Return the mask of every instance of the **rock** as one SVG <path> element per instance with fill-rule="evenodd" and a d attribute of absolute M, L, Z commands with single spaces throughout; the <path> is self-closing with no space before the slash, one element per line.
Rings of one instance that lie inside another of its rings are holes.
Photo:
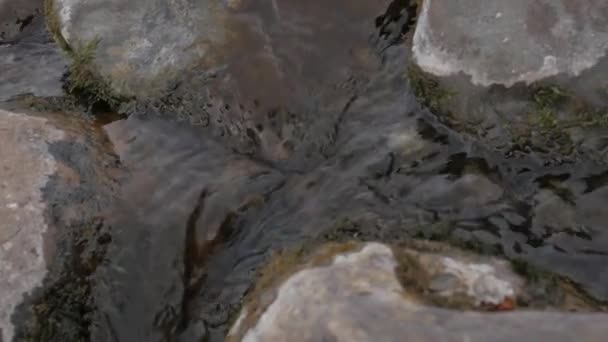
<path fill-rule="evenodd" d="M 48 181 L 50 176 L 58 170 L 58 165 L 48 150 L 48 144 L 64 139 L 64 133 L 48 124 L 46 119 L 0 110 L 0 158 L 2 162 L 0 169 L 0 188 L 2 189 L 0 199 L 0 294 L 0 333 L 0 340 L 12 341 L 14 331 L 11 321 L 11 314 L 24 295 L 40 285 L 46 273 L 45 238 L 48 229 L 45 217 L 46 205 L 43 201 L 42 189 Z"/>
<path fill-rule="evenodd" d="M 25 96 L 17 100 L 0 104 L 0 156 L 0 262 L 0 329 L 3 341 L 75 341 L 94 324 L 98 326 L 100 321 L 96 320 L 90 282 L 90 276 L 104 257 L 105 249 L 112 240 L 108 225 L 104 223 L 108 207 L 116 190 L 121 173 L 120 167 L 107 139 L 91 119 L 79 113 L 75 107 L 69 107 L 69 102 L 59 99 L 45 99 Z"/>
<path fill-rule="evenodd" d="M 43 97 L 58 96 L 63 95 L 62 82 L 62 77 L 65 72 L 65 69 L 67 60 L 57 47 L 53 45 L 41 43 L 23 43 L 18 45 L 6 46 L 0 46 L 0 68 L 3 74 L 0 83 L 0 101 L 5 101 L 19 95 L 30 94 Z"/>
<path fill-rule="evenodd" d="M 418 65 L 424 70 L 438 76 L 450 76 L 461 72 L 471 77 L 473 84 L 486 86 L 496 84 L 511 86 L 518 82 L 530 83 L 560 74 L 575 76 L 597 64 L 606 53 L 608 37 L 608 4 L 601 0 L 583 0 L 576 3 L 539 0 L 494 1 L 472 0 L 427 0 L 424 4 L 419 17 L 413 44 L 414 56 Z"/>
<path fill-rule="evenodd" d="M 483 216 L 495 209 L 496 205 L 504 195 L 504 191 L 500 186 L 483 175 L 479 174 L 465 174 L 455 180 L 443 175 L 435 176 L 431 177 L 408 195 L 410 201 L 424 204 L 428 208 L 444 211 L 448 210 L 452 211 L 454 215 L 462 219 L 466 219 Z"/>
<path fill-rule="evenodd" d="M 1 0 L 0 5 L 0 26 L 9 25 L 12 29 L 4 30 L 4 36 L 0 36 L 0 70 L 2 70 L 2 77 L 0 81 L 0 102 L 8 100 L 18 95 L 29 94 L 42 97 L 59 96 L 63 94 L 63 85 L 62 78 L 66 70 L 67 58 L 52 41 L 47 33 L 41 10 L 42 0 L 10 1 Z"/>
<path fill-rule="evenodd" d="M 108 0 L 52 0 L 53 7 L 50 15 L 56 17 L 48 19 L 57 21 L 54 34 L 68 43 L 77 55 L 89 42 L 100 39 L 95 51 L 94 69 L 99 69 L 101 77 L 109 79 L 112 88 L 117 94 L 125 96 L 151 94 L 167 85 L 176 74 L 201 62 L 215 44 L 223 41 L 225 34 L 223 20 L 223 4 L 212 1 L 192 1 L 186 0 L 154 1 L 138 0 L 134 1 Z"/>
<path fill-rule="evenodd" d="M 367 341 L 371 340 L 400 341 L 404 336 L 417 341 L 506 341 L 515 339 L 568 341 L 580 337 L 587 341 L 603 341 L 607 328 L 608 316 L 601 314 L 572 314 L 552 312 L 516 311 L 500 314 L 469 311 L 462 312 L 431 306 L 428 300 L 429 291 L 435 291 L 447 301 L 459 296 L 467 303 L 479 308 L 482 302 L 497 304 L 494 308 L 500 310 L 512 310 L 517 297 L 521 295 L 524 280 L 515 275 L 504 261 L 489 259 L 452 252 L 417 251 L 412 249 L 391 248 L 380 243 L 367 243 L 362 245 L 352 244 L 327 246 L 312 254 L 307 263 L 288 274 L 276 264 L 270 266 L 272 282 L 263 275 L 261 282 L 263 286 L 256 289 L 227 336 L 229 341 L 319 341 L 324 339 L 339 341 Z"/>
<path fill-rule="evenodd" d="M 0 0 L 0 44 L 12 40 L 27 26 L 31 23 L 34 17 L 42 10 L 43 0 L 22 0 L 18 1 L 8 0 Z"/>
<path fill-rule="evenodd" d="M 412 42 L 413 64 L 409 74 L 410 84 L 422 103 L 451 126 L 482 141 L 491 147 L 510 154 L 513 149 L 530 150 L 550 161 L 577 158 L 576 154 L 605 162 L 604 149 L 598 143 L 608 127 L 608 102 L 606 98 L 607 81 L 599 76 L 608 71 L 608 34 L 606 17 L 608 5 L 602 0 L 584 0 L 576 3 L 539 0 L 530 1 L 430 0 L 423 3 Z"/>
<path fill-rule="evenodd" d="M 280 173 L 245 157 L 232 153 L 223 146 L 187 123 L 179 123 L 148 116 L 131 115 L 128 119 L 116 121 L 104 127 L 123 165 L 130 171 L 121 182 L 120 195 L 111 209 L 112 217 L 107 219 L 113 228 L 113 244 L 108 247 L 108 256 L 96 274 L 95 296 L 107 326 L 101 330 L 110 331 L 115 338 L 126 341 L 162 341 L 168 330 L 176 328 L 179 341 L 199 341 L 209 328 L 201 320 L 196 324 L 186 310 L 194 304 L 201 288 L 210 275 L 208 264 L 216 253 L 224 252 L 234 233 L 249 225 L 241 220 L 244 215 L 257 212 L 264 204 L 268 195 L 283 186 L 284 176 Z M 93 340 L 106 340 L 95 334 Z M 147 284 L 142 292 L 142 283 Z"/>

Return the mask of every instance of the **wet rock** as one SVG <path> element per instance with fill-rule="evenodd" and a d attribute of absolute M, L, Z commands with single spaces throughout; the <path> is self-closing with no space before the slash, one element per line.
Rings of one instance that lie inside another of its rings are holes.
<path fill-rule="evenodd" d="M 42 0 L 27 0 L 25 1 L 0 1 L 0 26 L 7 25 L 11 28 L 6 30 L 4 37 L 0 36 L 0 70 L 2 70 L 2 77 L 0 81 L 0 102 L 8 100 L 18 95 L 29 94 L 42 97 L 59 96 L 63 93 L 62 86 L 62 78 L 66 70 L 67 59 L 53 42 L 47 32 L 41 10 Z"/>
<path fill-rule="evenodd" d="M 264 165 L 234 153 L 188 124 L 169 121 L 156 118 L 133 115 L 128 119 L 114 122 L 104 127 L 129 174 L 123 180 L 120 195 L 112 209 L 113 245 L 109 247 L 107 263 L 99 269 L 95 277 L 97 284 L 94 288 L 95 295 L 100 301 L 99 309 L 107 319 L 101 332 L 112 331 L 118 340 L 139 341 L 162 341 L 167 334 L 184 341 L 199 340 L 209 331 L 208 322 L 198 319 L 195 308 L 203 286 L 210 276 L 208 264 L 214 255 L 233 243 L 233 239 L 252 227 L 245 225 L 245 219 L 265 205 L 269 195 L 282 187 L 284 179 L 282 174 Z M 102 335 L 93 336 L 103 341 Z M 141 283 L 146 284 L 143 292 Z"/>
<path fill-rule="evenodd" d="M 0 44 L 11 41 L 31 23 L 34 17 L 42 11 L 43 0 L 22 0 L 18 1 L 6 0 L 0 0 Z"/>
<path fill-rule="evenodd" d="M 53 8 L 50 14 L 57 23 L 54 33 L 57 39 L 64 40 L 77 55 L 89 43 L 99 39 L 95 49 L 94 69 L 98 69 L 101 77 L 108 79 L 113 90 L 120 95 L 148 95 L 157 94 L 183 70 L 194 67 L 204 59 L 215 44 L 223 41 L 225 33 L 223 22 L 223 4 L 212 1 L 197 1 L 183 0 L 161 1 L 79 0 L 52 0 Z"/>
<path fill-rule="evenodd" d="M 432 204 L 436 206 L 451 206 L 458 202 L 464 208 L 472 208 L 492 203 L 500 199 L 503 194 L 503 189 L 482 175 L 472 174 L 466 174 L 455 181 L 439 176 L 426 184 L 422 185 L 418 190 L 418 192 L 412 195 L 417 197 L 421 202 Z"/>
<path fill-rule="evenodd" d="M 14 328 L 11 322 L 11 316 L 15 308 L 23 299 L 24 295 L 40 285 L 47 271 L 45 236 L 49 231 L 45 217 L 46 204 L 43 200 L 42 188 L 47 184 L 51 175 L 58 171 L 59 166 L 49 151 L 49 144 L 64 139 L 65 135 L 62 131 L 50 125 L 46 119 L 29 116 L 24 114 L 0 110 L 0 159 L 2 163 L 0 170 L 0 265 L 0 330 L 0 340 L 11 341 L 14 334 Z"/>
<path fill-rule="evenodd" d="M 464 294 L 473 304 L 485 301 L 500 303 L 498 309 L 513 309 L 512 302 L 504 299 L 520 296 L 522 280 L 514 275 L 507 265 L 497 260 L 486 260 L 458 255 L 440 255 L 408 249 L 395 249 L 375 242 L 360 245 L 327 246 L 312 254 L 305 265 L 289 271 L 274 267 L 271 281 L 262 277 L 265 287 L 256 289 L 250 302 L 246 305 L 229 333 L 228 341 L 316 341 L 329 339 L 337 341 L 402 340 L 404 336 L 416 341 L 460 341 L 464 340 L 503 341 L 518 339 L 569 341 L 581 337 L 589 341 L 603 341 L 608 316 L 599 314 L 573 314 L 549 312 L 519 311 L 499 314 L 455 311 L 428 305 L 415 287 L 424 285 L 425 275 L 435 278 L 421 288 L 438 291 L 447 298 Z"/>
<path fill-rule="evenodd" d="M 0 101 L 5 101 L 18 95 L 31 94 L 42 97 L 53 96 L 59 96 L 63 94 L 62 85 L 62 77 L 66 69 L 67 60 L 57 47 L 51 44 L 39 43 L 23 43 L 16 45 L 0 45 L 0 68 L 2 71 L 2 79 L 0 79 Z"/>

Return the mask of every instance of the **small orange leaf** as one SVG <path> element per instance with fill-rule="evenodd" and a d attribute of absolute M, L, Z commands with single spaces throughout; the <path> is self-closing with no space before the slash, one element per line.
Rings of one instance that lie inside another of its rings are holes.
<path fill-rule="evenodd" d="M 495 310 L 500 311 L 510 311 L 515 309 L 515 303 L 513 299 L 508 297 L 503 300 L 503 301 L 495 307 Z"/>

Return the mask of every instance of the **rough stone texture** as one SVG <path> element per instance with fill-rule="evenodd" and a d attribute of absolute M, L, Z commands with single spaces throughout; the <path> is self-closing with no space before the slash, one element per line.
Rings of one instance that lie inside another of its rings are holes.
<path fill-rule="evenodd" d="M 409 251 L 420 265 L 430 276 L 430 280 L 428 286 L 431 291 L 442 297 L 451 298 L 458 296 L 464 296 L 476 306 L 487 305 L 500 305 L 506 300 L 515 299 L 522 290 L 523 280 L 513 273 L 509 264 L 501 260 L 489 258 L 485 260 L 479 257 L 475 257 L 459 255 L 444 255 Z"/>
<path fill-rule="evenodd" d="M 419 17 L 413 44 L 414 59 L 422 69 L 438 76 L 447 76 L 461 72 L 471 77 L 474 84 L 483 85 L 499 84 L 510 86 L 518 82 L 530 83 L 559 74 L 575 76 L 598 63 L 605 54 L 608 47 L 608 3 L 602 0 L 559 1 L 547 0 L 514 0 L 510 1 L 464 0 L 425 0 Z"/>
<path fill-rule="evenodd" d="M 582 338 L 586 341 L 603 341 L 608 330 L 608 316 L 597 314 L 572 315 L 563 313 L 517 312 L 499 314 L 472 312 L 460 312 L 426 306 L 408 292 L 404 290 L 395 274 L 396 260 L 390 248 L 376 243 L 365 244 L 361 250 L 336 256 L 331 264 L 326 266 L 309 267 L 293 275 L 279 287 L 275 299 L 256 322 L 251 327 L 249 314 L 257 309 L 246 306 L 230 332 L 229 339 L 247 341 L 370 341 L 374 340 L 391 341 L 500 341 L 524 340 L 533 341 L 569 341 Z M 518 279 L 496 260 L 483 264 L 468 260 L 422 253 L 417 255 L 422 264 L 456 277 L 457 281 L 443 282 L 446 289 L 466 279 L 476 284 L 468 288 L 478 290 L 485 288 L 516 288 Z"/>
<path fill-rule="evenodd" d="M 42 0 L 26 0 L 20 1 L 0 0 L 0 72 L 2 76 L 0 80 L 0 102 L 8 100 L 18 95 L 29 94 L 42 97 L 58 96 L 62 95 L 62 78 L 66 70 L 67 58 L 54 43 L 47 31 L 44 17 L 41 12 Z"/>
<path fill-rule="evenodd" d="M 608 330 L 608 316 L 600 314 L 575 314 L 540 312 L 514 312 L 498 314 L 475 312 L 461 312 L 426 306 L 402 286 L 395 274 L 396 260 L 390 248 L 376 243 L 365 244 L 361 250 L 336 256 L 329 265 L 305 268 L 291 276 L 278 288 L 275 299 L 256 322 L 251 313 L 256 311 L 256 307 L 246 306 L 230 332 L 228 340 L 257 341 L 369 341 L 373 340 L 392 341 L 402 341 L 405 336 L 412 341 L 508 341 L 518 340 L 541 341 L 569 341 L 577 339 L 588 341 L 603 341 Z M 509 272 L 493 263 L 483 265 L 464 259 L 455 260 L 447 257 L 444 270 L 464 277 L 459 279 L 477 279 L 476 290 L 487 286 L 497 289 L 503 286 L 516 286 L 503 278 L 512 276 Z M 490 277 L 478 277 L 473 274 L 482 269 L 494 274 Z"/>
<path fill-rule="evenodd" d="M 0 70 L 2 70 L 2 77 L 0 80 L 0 101 L 5 101 L 15 96 L 25 94 L 31 94 L 42 97 L 59 96 L 63 94 L 62 85 L 62 77 L 65 71 L 67 61 L 65 57 L 56 46 L 43 43 L 32 42 L 13 45 L 0 46 Z"/>
<path fill-rule="evenodd" d="M 0 43 L 11 40 L 16 36 L 30 23 L 34 16 L 41 11 L 43 0 L 0 0 Z"/>
<path fill-rule="evenodd" d="M 534 0 L 530 1 L 429 0 L 423 3 L 412 44 L 413 60 L 409 75 L 412 87 L 419 100 L 450 127 L 508 155 L 518 149 L 529 149 L 547 164 L 578 160 L 608 161 L 603 138 L 608 130 L 608 82 L 604 76 L 608 68 L 608 20 L 608 4 L 601 0 L 567 1 Z"/>
<path fill-rule="evenodd" d="M 64 136 L 63 132 L 48 125 L 47 120 L 16 113 L 0 110 L 0 186 L 1 190 L 0 199 L 0 294 L 0 332 L 0 340 L 11 341 L 13 336 L 13 329 L 10 319 L 13 311 L 25 294 L 40 284 L 46 273 L 46 261 L 44 257 L 44 235 L 47 230 L 44 213 L 46 207 L 42 200 L 41 188 L 45 186 L 49 176 L 56 171 L 56 162 L 48 153 L 47 146 L 50 142 L 61 140 Z"/>
<path fill-rule="evenodd" d="M 101 39 L 96 53 L 96 63 L 103 76 L 110 79 L 115 89 L 121 94 L 134 95 L 148 94 L 158 87 L 162 88 L 176 73 L 193 66 L 207 55 L 211 46 L 222 41 L 225 34 L 222 21 L 223 4 L 213 1 L 174 0 L 168 1 L 159 1 L 137 0 L 133 1 L 113 0 L 53 0 L 57 17 L 61 25 L 61 35 L 76 50 L 84 44 L 97 38 Z"/>

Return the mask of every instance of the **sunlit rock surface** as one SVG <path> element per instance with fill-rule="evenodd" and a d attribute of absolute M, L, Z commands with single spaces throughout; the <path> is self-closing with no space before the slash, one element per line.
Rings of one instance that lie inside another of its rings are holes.
<path fill-rule="evenodd" d="M 511 310 L 513 301 L 521 294 L 521 285 L 524 280 L 515 275 L 506 263 L 493 259 L 482 259 L 461 254 L 447 255 L 401 249 L 392 249 L 376 242 L 347 247 L 327 247 L 314 254 L 307 265 L 287 276 L 275 273 L 273 277 L 279 281 L 265 290 L 256 291 L 252 301 L 246 305 L 229 334 L 229 341 L 370 341 L 374 340 L 391 341 L 413 340 L 418 341 L 505 341 L 517 340 L 568 341 L 579 338 L 587 341 L 603 341 L 607 331 L 608 316 L 599 314 L 584 314 L 580 315 L 552 312 L 517 312 L 501 313 L 454 311 L 429 305 L 424 298 L 430 294 L 438 294 L 448 300 L 464 294 L 463 304 L 498 303 L 497 310 Z M 417 268 L 421 273 L 415 275 Z"/>
<path fill-rule="evenodd" d="M 608 47 L 608 4 L 601 0 L 561 1 L 532 0 L 496 1 L 472 0 L 430 0 L 424 2 L 415 35 L 413 49 L 416 62 L 426 71 L 439 76 L 447 76 L 461 72 L 471 77 L 474 84 L 483 85 L 499 84 L 510 86 L 518 82 L 529 83 L 560 74 L 575 76 L 598 63 L 605 54 Z"/>

